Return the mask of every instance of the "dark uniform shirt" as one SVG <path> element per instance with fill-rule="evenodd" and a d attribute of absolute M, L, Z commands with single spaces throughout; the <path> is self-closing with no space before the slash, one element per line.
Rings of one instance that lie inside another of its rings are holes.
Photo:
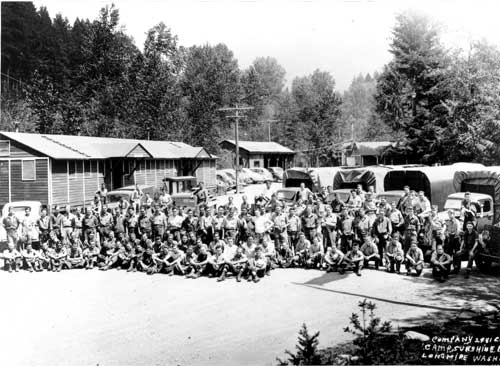
<path fill-rule="evenodd" d="M 478 239 L 478 234 L 476 230 L 472 230 L 472 232 L 466 231 L 464 232 L 463 236 L 464 250 L 469 251 L 474 247 L 475 243 Z"/>

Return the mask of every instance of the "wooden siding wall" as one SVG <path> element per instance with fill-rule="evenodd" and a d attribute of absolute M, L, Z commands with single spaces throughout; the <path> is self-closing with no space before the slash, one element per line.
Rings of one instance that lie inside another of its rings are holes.
<path fill-rule="evenodd" d="M 10 161 L 11 193 L 11 201 L 16 201 L 31 200 L 40 201 L 43 205 L 48 205 L 48 159 L 45 158 L 35 159 L 36 173 L 35 180 L 22 180 L 22 159 L 13 159 Z"/>
<path fill-rule="evenodd" d="M 84 168 L 83 161 L 76 161 L 76 167 L 75 174 L 68 175 L 68 164 L 75 164 L 75 160 L 52 160 L 52 195 L 53 205 L 57 205 L 62 206 L 68 204 L 75 206 L 82 206 L 84 203 L 89 204 L 93 199 L 95 194 L 104 181 L 103 162 L 96 160 L 91 160 L 89 165 L 87 160 L 85 166 L 85 173 L 83 170 Z M 69 188 L 69 200 L 68 197 L 68 186 Z"/>
<path fill-rule="evenodd" d="M 69 188 L 69 195 L 67 203 L 72 206 L 79 205 L 83 205 L 84 201 L 83 186 L 83 161 L 69 161 L 69 164 L 75 164 L 74 174 L 69 174 L 69 182 L 68 186 Z"/>
<path fill-rule="evenodd" d="M 67 203 L 68 195 L 67 165 L 67 160 L 51 160 L 52 170 L 52 205 L 63 205 Z"/>
<path fill-rule="evenodd" d="M 216 165 L 215 160 L 204 160 L 200 165 L 196 171 L 196 177 L 198 182 L 203 181 L 206 188 L 216 187 Z"/>
<path fill-rule="evenodd" d="M 134 171 L 135 179 L 135 183 L 142 185 L 150 185 L 159 188 L 162 186 L 162 179 L 166 177 L 172 177 L 178 175 L 177 168 L 174 160 L 156 160 L 156 166 L 154 159 L 147 159 L 149 160 L 141 161 L 139 167 Z M 133 185 L 133 176 L 129 181 Z"/>
<path fill-rule="evenodd" d="M 9 201 L 9 161 L 7 160 L 0 160 L 0 205 L 2 205 L 7 202 Z"/>

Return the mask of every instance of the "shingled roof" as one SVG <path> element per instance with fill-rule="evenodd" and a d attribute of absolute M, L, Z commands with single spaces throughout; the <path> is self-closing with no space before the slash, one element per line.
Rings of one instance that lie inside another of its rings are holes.
<path fill-rule="evenodd" d="M 8 138 L 26 146 L 54 159 L 71 159 L 80 160 L 93 159 L 124 158 L 132 151 L 139 146 L 149 154 L 151 158 L 160 159 L 210 159 L 215 158 L 202 147 L 195 147 L 181 142 L 159 141 L 84 136 L 62 135 L 43 134 L 8 132 L 0 131 L 0 134 Z"/>
<path fill-rule="evenodd" d="M 239 140 L 239 148 L 247 151 L 250 153 L 273 153 L 290 154 L 294 154 L 294 151 L 275 142 L 248 141 L 243 141 Z M 234 140 L 228 140 L 223 140 L 220 144 L 228 143 L 234 146 L 236 145 Z"/>
<path fill-rule="evenodd" d="M 389 141 L 363 141 L 361 142 L 351 142 L 343 144 L 343 148 L 347 150 L 351 150 L 357 148 L 359 155 L 371 155 L 375 156 L 380 155 L 387 148 L 393 145 L 393 143 Z"/>

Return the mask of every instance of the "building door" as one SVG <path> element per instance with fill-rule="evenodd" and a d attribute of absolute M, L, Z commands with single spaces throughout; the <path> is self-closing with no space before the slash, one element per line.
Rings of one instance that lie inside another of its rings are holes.
<path fill-rule="evenodd" d="M 123 175 L 123 163 L 121 160 L 115 159 L 113 160 L 112 161 L 112 189 L 116 189 L 122 187 L 123 183 L 122 181 Z"/>

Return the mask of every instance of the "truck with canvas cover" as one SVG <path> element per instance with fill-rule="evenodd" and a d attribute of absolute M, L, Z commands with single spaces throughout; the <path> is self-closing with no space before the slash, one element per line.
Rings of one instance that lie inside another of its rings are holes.
<path fill-rule="evenodd" d="M 387 173 L 384 179 L 384 191 L 387 192 L 403 190 L 405 186 L 409 186 L 411 190 L 418 192 L 423 191 L 425 195 L 430 201 L 432 205 L 437 205 L 439 210 L 442 210 L 449 195 L 456 192 L 453 182 L 455 172 L 462 170 L 479 170 L 484 168 L 483 164 L 463 163 L 457 163 L 451 165 L 422 167 L 400 168 L 393 169 Z"/>
<path fill-rule="evenodd" d="M 478 207 L 478 225 L 479 229 L 488 225 L 497 225 L 500 221 L 500 166 L 495 166 L 491 167 L 486 167 L 481 170 L 470 171 L 464 170 L 457 171 L 454 176 L 454 187 L 457 192 L 458 198 L 463 200 L 466 192 L 471 192 L 471 202 L 478 202 L 478 197 L 482 199 Z"/>
<path fill-rule="evenodd" d="M 369 186 L 374 186 L 376 192 L 379 193 L 384 191 L 384 179 L 386 175 L 392 168 L 388 166 L 369 166 L 367 167 L 341 170 L 335 175 L 333 185 L 333 190 L 344 189 L 355 189 L 359 183 L 366 192 Z"/>
<path fill-rule="evenodd" d="M 283 175 L 283 187 L 285 188 L 300 187 L 301 183 L 302 183 L 314 193 L 320 193 L 329 186 L 333 185 L 335 174 L 343 168 L 341 167 L 321 167 L 317 168 L 291 168 L 286 170 Z"/>

